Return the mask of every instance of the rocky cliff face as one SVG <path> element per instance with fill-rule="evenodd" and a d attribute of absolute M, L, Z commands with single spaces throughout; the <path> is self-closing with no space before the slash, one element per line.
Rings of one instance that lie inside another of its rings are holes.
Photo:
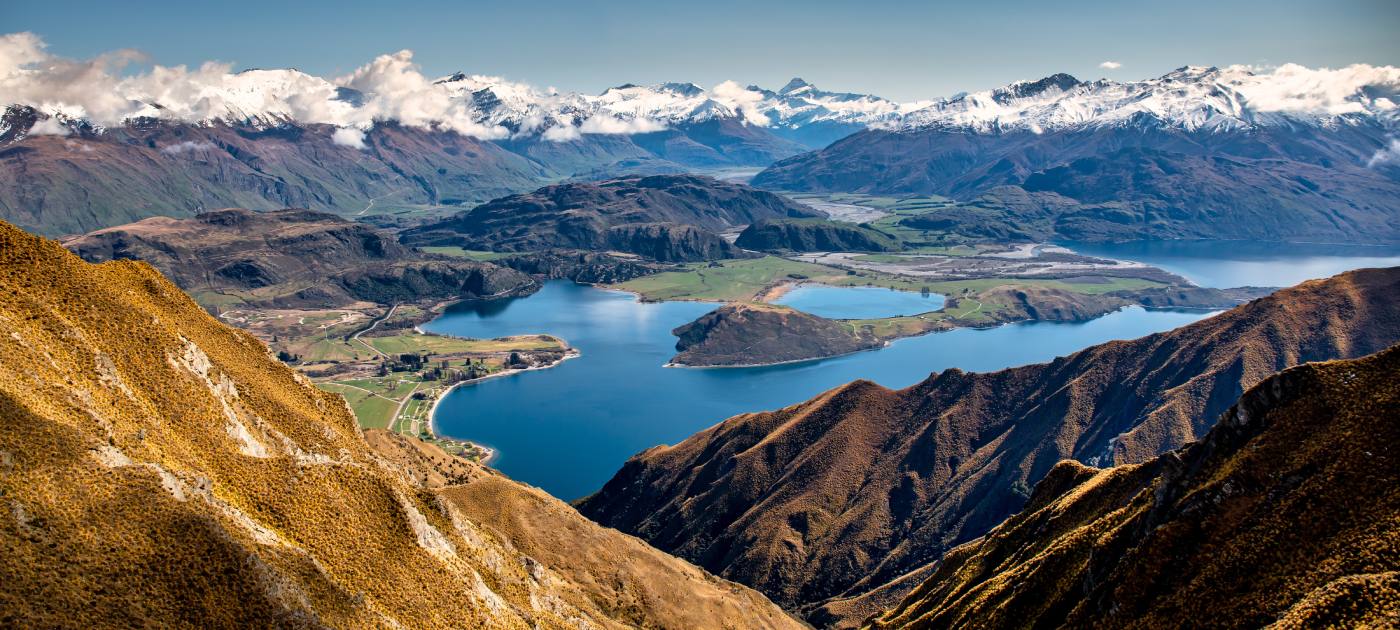
<path fill-rule="evenodd" d="M 6 625 L 44 627 L 221 625 L 233 627 L 472 627 L 513 628 L 742 627 L 797 628 L 798 624 L 754 591 L 724 581 L 622 534 L 590 523 L 562 503 L 419 441 L 379 433 L 365 441 L 342 397 L 318 390 L 271 356 L 257 339 L 217 322 L 147 264 L 125 260 L 89 265 L 57 245 L 0 224 L 0 322 L 7 333 L 0 337 L 0 521 L 0 613 Z"/>
<path fill-rule="evenodd" d="M 1400 340 L 1400 310 L 1392 297 L 1400 288 L 1400 269 L 1358 271 L 1282 291 L 1180 329 L 1131 341 L 1110 342 L 1047 363 L 982 375 L 949 370 L 899 392 L 860 380 L 784 410 L 736 416 L 673 446 L 653 448 L 632 458 L 602 490 L 579 503 L 582 512 L 600 522 L 637 535 L 727 577 L 754 586 L 821 625 L 849 625 L 898 601 L 944 552 L 991 529 L 1024 505 L 1030 488 L 1064 458 L 1099 465 L 1145 461 L 1205 434 L 1211 423 L 1245 391 L 1274 372 L 1305 361 L 1359 356 L 1380 350 Z"/>
<path fill-rule="evenodd" d="M 294 306 L 338 306 L 361 300 L 381 303 L 480 298 L 529 292 L 537 285 L 526 275 L 488 263 L 460 260 L 429 260 L 381 231 L 328 214 L 302 210 L 255 212 L 244 209 L 227 209 L 203 213 L 189 219 L 157 217 L 64 240 L 64 245 L 88 261 L 137 259 L 149 262 L 186 291 L 239 294 L 245 302 L 275 303 Z"/>
<path fill-rule="evenodd" d="M 946 554 L 933 574 L 896 606 L 868 623 L 871 628 L 1164 627 L 1195 619 L 1221 628 L 1383 626 L 1400 614 L 1400 529 L 1395 518 L 1400 512 L 1400 416 L 1400 347 L 1364 359 L 1306 364 L 1270 377 L 1247 391 L 1200 441 L 1140 464 L 1097 470 L 1072 461 L 1058 463 L 1036 487 L 1023 510 L 987 534 Z"/>
<path fill-rule="evenodd" d="M 762 304 L 727 304 L 671 332 L 678 338 L 676 346 L 678 353 L 671 360 L 672 364 L 698 367 L 767 364 L 790 362 L 834 356 L 879 347 L 884 343 L 870 335 L 858 333 L 850 325 L 801 312 L 793 309 Z"/>
<path fill-rule="evenodd" d="M 691 226 L 713 233 L 768 218 L 819 216 L 816 211 L 777 195 L 704 177 L 685 175 L 658 175 L 552 186 L 530 193 L 498 199 L 448 219 L 403 232 L 403 242 L 416 245 L 459 245 L 467 248 L 517 252 L 555 248 L 603 250 L 614 244 L 610 230 L 619 226 L 639 224 L 667 224 Z M 646 255 L 651 243 L 641 242 L 637 254 Z M 630 246 L 624 230 L 615 243 Z M 672 244 L 662 250 L 674 249 L 682 245 Z"/>
<path fill-rule="evenodd" d="M 694 226 L 663 223 L 645 223 L 620 225 L 608 229 L 606 235 L 607 249 L 633 253 L 658 262 L 695 262 L 748 257 L 752 256 L 715 234 Z"/>
<path fill-rule="evenodd" d="M 747 249 L 772 252 L 790 251 L 794 252 L 841 251 L 876 252 L 898 251 L 901 247 L 897 240 L 879 231 L 858 225 L 834 221 L 811 219 L 795 220 L 764 220 L 753 223 L 740 234 L 735 244 Z"/>

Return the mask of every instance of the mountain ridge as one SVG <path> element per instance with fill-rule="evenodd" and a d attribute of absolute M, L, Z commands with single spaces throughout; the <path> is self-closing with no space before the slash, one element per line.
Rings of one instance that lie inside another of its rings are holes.
<path fill-rule="evenodd" d="M 1395 449 L 1400 425 L 1391 410 L 1397 405 L 1396 377 L 1400 374 L 1400 345 L 1360 359 L 1305 364 L 1277 373 L 1246 391 L 1202 439 L 1143 463 L 1098 470 L 1070 460 L 1057 465 L 1036 487 L 1023 510 L 982 537 L 947 553 L 931 576 L 898 605 L 866 622 L 868 628 L 1011 627 L 1028 623 L 1048 627 L 1158 627 L 1189 619 L 1208 619 L 1221 627 L 1306 627 L 1383 625 L 1400 613 L 1397 536 L 1393 516 L 1400 507 Z"/>
<path fill-rule="evenodd" d="M 1400 341 L 1400 315 L 1389 296 L 1400 288 L 1400 269 L 1357 271 L 1287 289 L 1174 331 L 1095 346 L 1052 362 L 985 374 L 948 370 L 898 392 L 861 380 L 781 410 L 738 415 L 673 446 L 657 447 L 634 456 L 602 489 L 577 504 L 586 516 L 641 537 L 723 575 L 755 587 L 819 625 L 851 625 L 883 607 L 876 595 L 889 604 L 918 581 L 900 578 L 928 568 L 946 549 L 982 534 L 1019 509 L 1030 486 L 1066 457 L 1101 464 L 1142 461 L 1204 434 L 1199 418 L 1214 418 L 1246 389 L 1276 371 L 1305 360 L 1358 356 Z"/>
<path fill-rule="evenodd" d="M 554 248 L 598 250 L 613 248 L 666 261 L 692 261 L 742 257 L 747 254 L 720 238 L 716 233 L 770 218 L 821 216 L 820 212 L 778 195 L 737 184 L 695 175 L 651 175 L 553 185 L 532 192 L 501 198 L 443 220 L 403 231 L 400 238 L 410 245 L 457 245 L 469 249 L 500 251 L 527 251 Z"/>

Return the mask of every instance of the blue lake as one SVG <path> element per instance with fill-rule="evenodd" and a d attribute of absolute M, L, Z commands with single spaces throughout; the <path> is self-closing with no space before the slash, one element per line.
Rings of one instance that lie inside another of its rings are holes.
<path fill-rule="evenodd" d="M 981 372 L 1049 360 L 1104 341 L 1131 338 L 1178 327 L 1208 316 L 1208 312 L 1128 309 L 1085 323 L 1025 323 L 984 330 L 959 330 L 900 340 L 883 349 L 812 362 L 758 368 L 684 369 L 661 367 L 675 352 L 671 330 L 714 308 L 717 304 L 689 302 L 640 303 L 633 295 L 556 281 L 529 297 L 478 304 L 459 304 L 423 327 L 429 331 L 481 338 L 545 332 L 565 339 L 583 355 L 550 369 L 527 372 L 459 387 L 446 396 L 435 413 L 437 430 L 444 435 L 473 440 L 499 450 L 493 465 L 515 479 L 539 486 L 568 501 L 597 490 L 634 453 L 654 445 L 675 443 L 736 413 L 780 408 L 856 378 L 866 378 L 893 388 L 910 386 L 936 371 L 954 367 Z"/>
<path fill-rule="evenodd" d="M 915 315 L 940 310 L 943 306 L 946 298 L 940 294 L 923 294 L 872 287 L 836 287 L 808 284 L 792 289 L 773 302 L 823 317 L 837 319 L 859 319 Z"/>
<path fill-rule="evenodd" d="M 1400 266 L 1400 247 L 1199 240 L 1195 241 L 1140 241 L 1121 243 L 1097 243 L 1065 242 L 1059 243 L 1082 254 L 1143 262 L 1183 276 L 1201 286 L 1223 288 L 1242 286 L 1291 286 L 1306 280 L 1329 277 L 1348 270 L 1360 268 Z"/>

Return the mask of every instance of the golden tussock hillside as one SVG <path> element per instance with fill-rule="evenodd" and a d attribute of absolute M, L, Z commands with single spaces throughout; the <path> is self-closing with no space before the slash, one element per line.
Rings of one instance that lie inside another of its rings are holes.
<path fill-rule="evenodd" d="M 1070 461 L 1060 463 L 1037 487 L 1026 508 L 988 534 L 945 555 L 935 573 L 892 610 L 871 621 L 871 628 L 951 628 L 1072 627 L 1159 628 L 1185 625 L 1233 628 L 1391 627 L 1400 620 L 1400 350 L 1399 346 L 1364 359 L 1302 365 L 1271 377 L 1247 392 L 1202 440 L 1144 463 L 1098 470 Z"/>
<path fill-rule="evenodd" d="M 0 223 L 0 547 L 0 625 L 11 627 L 255 626 L 567 628 L 670 627 L 799 627 L 795 622 L 754 591 L 726 582 L 624 535 L 595 526 L 561 503 L 489 471 L 395 436 L 372 436 L 380 452 L 370 447 L 340 397 L 319 391 L 275 359 L 251 336 L 218 323 L 148 265 L 133 261 L 86 264 L 57 245 Z"/>

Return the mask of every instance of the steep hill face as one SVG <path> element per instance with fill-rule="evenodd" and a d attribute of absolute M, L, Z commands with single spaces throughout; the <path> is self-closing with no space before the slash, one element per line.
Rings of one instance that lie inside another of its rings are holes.
<path fill-rule="evenodd" d="M 748 257 L 747 253 L 716 234 L 694 226 L 666 223 L 642 223 L 613 226 L 606 231 L 606 250 L 635 253 L 649 259 L 662 262 L 681 262 L 713 260 Z"/>
<path fill-rule="evenodd" d="M 617 244 L 626 245 L 630 239 L 609 233 L 619 226 L 639 224 L 665 224 L 696 227 L 711 233 L 769 218 L 819 216 L 819 212 L 775 194 L 709 178 L 689 175 L 661 175 L 642 177 L 631 177 L 591 183 L 573 183 L 546 187 L 531 193 L 504 197 L 436 223 L 403 232 L 403 242 L 415 245 L 458 245 L 472 249 L 504 251 L 525 251 L 558 248 L 602 250 Z M 676 251 L 700 252 L 695 247 L 675 242 Z M 667 232 L 679 236 L 694 235 L 673 227 Z M 648 256 L 649 246 L 626 251 Z"/>
<path fill-rule="evenodd" d="M 726 305 L 672 331 L 678 339 L 676 346 L 678 353 L 671 360 L 672 364 L 690 366 L 727 366 L 781 363 L 841 355 L 882 346 L 883 342 L 872 335 L 859 333 L 846 324 L 788 308 L 761 304 L 736 303 Z"/>
<path fill-rule="evenodd" d="M 204 210 L 236 206 L 264 210 L 294 207 L 349 214 L 383 202 L 422 206 L 446 206 L 473 203 L 532 188 L 551 171 L 495 144 L 452 133 L 391 124 L 380 125 L 364 135 L 361 147 L 338 142 L 331 125 L 284 123 L 268 128 L 246 124 L 191 125 L 178 122 L 143 120 L 99 132 L 77 123 L 68 135 L 25 135 L 36 114 L 28 108 L 12 108 L 4 114 L 11 133 L 9 142 L 0 142 L 0 217 L 28 230 L 49 235 L 76 234 L 156 216 L 187 217 Z"/>
<path fill-rule="evenodd" d="M 1400 288 L 1400 269 L 1357 271 L 1287 289 L 1175 331 L 1100 345 L 1048 363 L 979 375 L 951 369 L 898 392 L 861 380 L 782 410 L 736 416 L 673 446 L 653 448 L 634 457 L 599 492 L 579 503 L 585 514 L 766 593 L 822 625 L 849 625 L 894 603 L 919 580 L 900 578 L 926 569 L 951 547 L 983 534 L 1024 505 L 1028 489 L 1064 458 L 1099 464 L 1143 462 L 1198 437 L 1245 390 L 1276 371 L 1305 361 L 1361 356 L 1400 341 L 1400 309 L 1392 298 Z"/>
<path fill-rule="evenodd" d="M 86 260 L 96 262 L 119 259 L 136 259 L 148 262 L 184 289 L 199 296 L 207 292 L 239 295 L 249 302 L 331 306 L 361 300 L 383 303 L 432 299 L 480 298 L 529 291 L 536 285 L 526 275 L 487 263 L 458 260 L 428 260 L 380 230 L 328 214 L 302 210 L 255 212 L 244 209 L 225 209 L 201 214 L 189 219 L 155 217 L 65 240 L 64 245 Z"/>
<path fill-rule="evenodd" d="M 934 573 L 897 606 L 868 623 L 870 628 L 1013 627 L 1170 627 L 1184 620 L 1206 620 L 1221 628 L 1385 626 L 1400 616 L 1400 429 L 1400 347 L 1364 359 L 1306 364 L 1270 377 L 1246 392 L 1201 441 L 1140 464 L 1097 470 L 1072 461 L 1059 463 L 1037 486 L 1024 509 L 982 538 L 948 552 Z"/>
<path fill-rule="evenodd" d="M 840 251 L 857 251 L 874 252 L 897 251 L 901 248 L 897 240 L 877 230 L 849 223 L 826 220 L 809 219 L 805 220 L 779 220 L 762 220 L 752 224 L 739 235 L 735 244 L 748 249 L 763 251 L 825 252 Z"/>
<path fill-rule="evenodd" d="M 341 397 L 318 390 L 274 359 L 254 337 L 221 325 L 148 265 L 128 260 L 91 265 L 51 243 L 0 222 L 0 320 L 6 332 L 0 344 L 0 496 L 6 516 L 0 520 L 0 608 L 7 626 L 178 626 L 191 620 L 221 626 L 578 628 L 671 627 L 799 627 L 760 595 L 717 578 L 622 534 L 593 525 L 561 503 L 425 444 L 383 434 L 374 435 L 378 453 L 366 441 Z M 574 558 L 609 558 L 607 565 L 574 562 Z M 531 520 L 523 527 L 507 518 Z"/>

